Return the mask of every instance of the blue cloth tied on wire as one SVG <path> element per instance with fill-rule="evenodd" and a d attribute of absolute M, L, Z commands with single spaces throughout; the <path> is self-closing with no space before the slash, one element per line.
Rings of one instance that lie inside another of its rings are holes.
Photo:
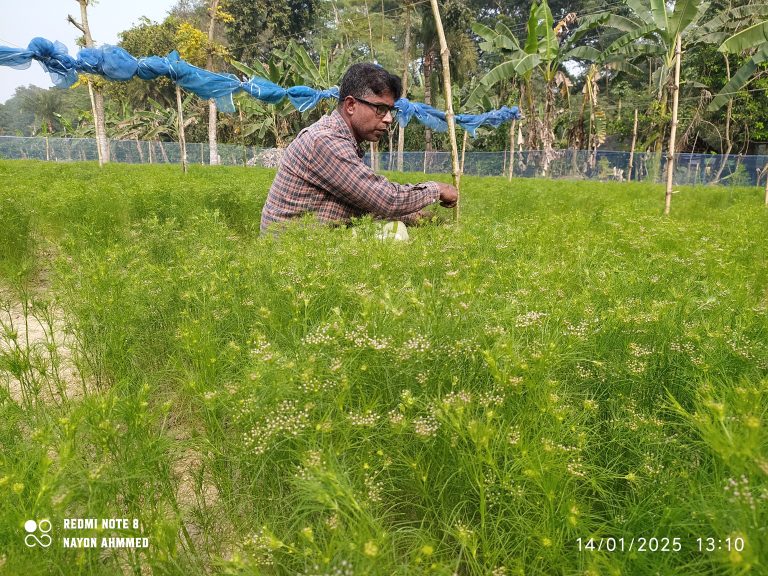
<path fill-rule="evenodd" d="M 185 62 L 176 50 L 164 57 L 150 56 L 137 59 L 120 47 L 106 45 L 99 48 L 83 48 L 74 59 L 62 43 L 37 37 L 32 39 L 27 49 L 0 46 L 0 65 L 23 69 L 29 67 L 32 60 L 37 60 L 49 74 L 57 87 L 66 88 L 75 84 L 79 72 L 103 75 L 111 80 L 125 81 L 135 77 L 145 80 L 168 77 L 181 87 L 204 99 L 215 99 L 219 110 L 230 113 L 235 111 L 232 95 L 242 90 L 254 97 L 271 104 L 279 103 L 287 97 L 300 112 L 311 110 L 324 98 L 338 99 L 339 93 L 337 86 L 323 91 L 306 86 L 296 86 L 286 89 L 264 78 L 254 77 L 244 82 L 232 74 L 210 72 Z M 406 127 L 413 117 L 435 131 L 445 132 L 448 128 L 444 112 L 428 105 L 401 98 L 394 104 L 398 111 L 398 122 Z M 497 127 L 503 122 L 520 117 L 517 107 L 505 108 L 476 115 L 458 114 L 455 121 L 474 136 L 477 128 L 484 125 Z"/>
<path fill-rule="evenodd" d="M 421 123 L 438 132 L 445 132 L 448 128 L 445 112 L 422 103 L 411 102 L 405 98 L 400 98 L 394 103 L 398 111 L 397 121 L 405 127 L 414 117 Z M 480 114 L 457 114 L 455 118 L 456 124 L 470 133 L 474 137 L 477 129 L 481 126 L 490 126 L 495 128 L 510 120 L 522 118 L 517 106 L 511 107 L 504 106 L 500 109 Z"/>
<path fill-rule="evenodd" d="M 136 76 L 143 80 L 153 80 L 162 76 L 167 77 L 169 73 L 170 65 L 167 58 L 156 56 L 151 56 L 147 57 L 138 58 Z"/>
<path fill-rule="evenodd" d="M 101 75 L 111 80 L 126 81 L 134 77 L 137 71 L 137 59 L 120 47 L 106 45 L 99 48 L 84 48 L 79 51 L 76 61 L 76 69 L 81 72 Z"/>
<path fill-rule="evenodd" d="M 253 97 L 271 104 L 276 104 L 282 101 L 287 95 L 287 91 L 278 85 L 266 79 L 256 76 L 241 84 L 241 88 Z"/>
<path fill-rule="evenodd" d="M 287 96 L 295 108 L 301 112 L 313 109 L 316 107 L 321 99 L 331 98 L 338 99 L 339 95 L 339 90 L 337 86 L 326 90 L 318 90 L 305 86 L 295 86 L 287 89 Z"/>
<path fill-rule="evenodd" d="M 445 117 L 445 112 L 423 103 L 412 102 L 405 98 L 400 98 L 395 103 L 395 107 L 398 111 L 397 120 L 405 128 L 414 117 L 421 123 L 436 131 L 442 132 L 447 131 L 448 127 Z"/>
<path fill-rule="evenodd" d="M 455 117 L 456 123 L 468 132 L 474 139 L 476 130 L 481 126 L 489 126 L 496 128 L 507 121 L 520 119 L 522 117 L 517 106 L 510 107 L 504 106 L 502 108 L 481 114 L 459 114 Z"/>
<path fill-rule="evenodd" d="M 68 53 L 66 46 L 59 42 L 52 42 L 43 38 L 37 37 L 31 40 L 26 50 L 16 48 L 0 47 L 0 65 L 8 66 L 18 69 L 28 68 L 32 60 L 37 60 L 50 75 L 52 80 L 57 87 L 69 87 L 77 81 L 77 76 L 75 61 Z"/>
<path fill-rule="evenodd" d="M 181 87 L 204 99 L 215 99 L 219 110 L 229 113 L 236 112 L 232 98 L 232 94 L 242 88 L 240 80 L 234 74 L 215 73 L 192 65 L 181 59 L 178 51 L 172 51 L 167 57 L 169 65 L 168 77 Z"/>

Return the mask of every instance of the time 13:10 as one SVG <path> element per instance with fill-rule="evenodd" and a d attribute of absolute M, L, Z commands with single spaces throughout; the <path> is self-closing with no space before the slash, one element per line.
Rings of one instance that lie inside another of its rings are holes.
<path fill-rule="evenodd" d="M 745 544 L 744 538 L 740 537 L 729 537 L 722 539 L 711 537 L 705 538 L 697 537 L 698 550 L 701 552 L 710 552 L 723 550 L 726 551 L 735 551 L 740 552 L 744 550 Z"/>

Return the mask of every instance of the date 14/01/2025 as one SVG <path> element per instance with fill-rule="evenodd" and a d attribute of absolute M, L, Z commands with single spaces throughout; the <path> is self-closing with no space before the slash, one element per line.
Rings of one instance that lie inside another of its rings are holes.
<path fill-rule="evenodd" d="M 627 538 L 623 537 L 577 538 L 576 543 L 579 551 L 594 552 L 602 551 L 607 552 L 680 552 L 686 549 L 701 552 L 731 551 L 742 552 L 745 547 L 745 541 L 743 537 L 728 537 L 724 538 L 706 537 L 700 537 L 693 539 L 686 539 L 679 537 L 657 537 L 637 537 Z"/>

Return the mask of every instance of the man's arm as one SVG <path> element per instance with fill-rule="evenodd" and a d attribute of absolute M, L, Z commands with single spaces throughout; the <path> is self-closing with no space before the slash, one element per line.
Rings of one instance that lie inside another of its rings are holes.
<path fill-rule="evenodd" d="M 391 182 L 384 177 L 377 174 L 361 161 L 350 142 L 341 138 L 318 138 L 314 145 L 312 156 L 307 162 L 308 178 L 316 185 L 332 194 L 347 204 L 354 206 L 363 211 L 385 218 L 394 218 L 415 212 L 438 201 L 451 200 L 450 194 L 445 194 L 443 189 L 446 185 L 435 182 L 427 182 L 414 185 L 404 185 Z"/>

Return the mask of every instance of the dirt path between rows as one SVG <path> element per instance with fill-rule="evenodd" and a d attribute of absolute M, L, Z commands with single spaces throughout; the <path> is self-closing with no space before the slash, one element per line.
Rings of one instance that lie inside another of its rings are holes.
<path fill-rule="evenodd" d="M 11 398 L 18 403 L 39 399 L 45 402 L 63 403 L 83 396 L 83 381 L 73 359 L 72 350 L 73 346 L 72 337 L 66 333 L 63 312 L 53 304 L 33 298 L 24 304 L 7 289 L 0 289 L 0 382 L 6 386 Z"/>

